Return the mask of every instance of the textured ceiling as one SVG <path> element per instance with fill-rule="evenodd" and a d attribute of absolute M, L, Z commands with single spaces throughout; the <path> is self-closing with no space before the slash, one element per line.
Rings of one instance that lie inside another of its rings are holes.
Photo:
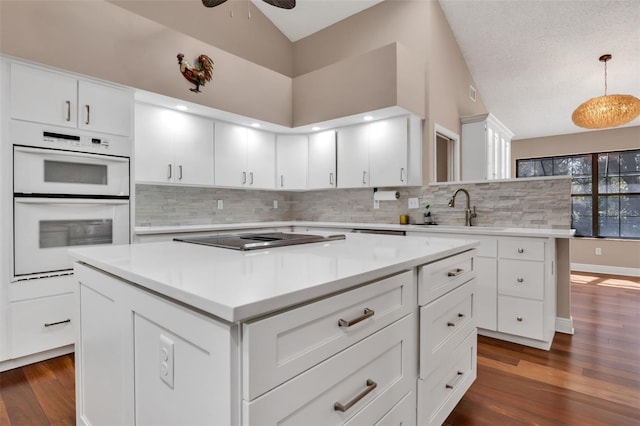
<path fill-rule="evenodd" d="M 571 120 L 571 114 L 578 105 L 590 98 L 604 95 L 604 66 L 597 58 L 608 52 L 614 56 L 607 64 L 608 94 L 623 93 L 640 97 L 640 0 L 605 1 L 585 0 L 578 1 L 528 0 L 490 1 L 439 0 L 441 5 L 469 67 L 487 109 L 515 133 L 514 139 L 583 132 L 588 130 L 575 126 Z M 640 126 L 639 117 L 625 126 Z"/>

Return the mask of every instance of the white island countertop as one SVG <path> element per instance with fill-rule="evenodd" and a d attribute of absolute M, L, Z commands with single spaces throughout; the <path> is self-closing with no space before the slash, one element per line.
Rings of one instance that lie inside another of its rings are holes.
<path fill-rule="evenodd" d="M 341 240 L 251 251 L 240 251 L 172 241 L 125 245 L 114 245 L 71 249 L 70 254 L 77 260 L 175 300 L 230 322 L 242 321 L 344 290 L 363 283 L 402 271 L 476 247 L 478 243 L 471 240 L 464 240 L 360 234 L 346 234 L 346 240 Z"/>

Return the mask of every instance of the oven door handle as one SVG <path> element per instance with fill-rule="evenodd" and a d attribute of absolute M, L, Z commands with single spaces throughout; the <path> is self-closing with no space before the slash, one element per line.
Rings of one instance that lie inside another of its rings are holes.
<path fill-rule="evenodd" d="M 42 198 L 20 197 L 15 197 L 14 199 L 15 203 L 26 204 L 80 204 L 103 205 L 129 205 L 129 199 L 103 199 L 81 198 Z"/>
<path fill-rule="evenodd" d="M 73 157 L 84 158 L 99 159 L 100 161 L 117 162 L 122 163 L 129 162 L 129 158 L 111 156 L 98 153 L 88 153 L 73 151 L 58 151 L 50 149 L 42 149 L 18 146 L 14 146 L 15 151 L 31 154 L 41 154 L 47 157 Z"/>

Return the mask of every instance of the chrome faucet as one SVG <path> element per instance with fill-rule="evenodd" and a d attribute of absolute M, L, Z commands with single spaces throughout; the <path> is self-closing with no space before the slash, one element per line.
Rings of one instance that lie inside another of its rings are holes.
<path fill-rule="evenodd" d="M 471 219 L 477 217 L 476 208 L 474 205 L 472 210 L 470 204 L 470 196 L 468 192 L 464 189 L 460 188 L 454 194 L 448 203 L 448 206 L 452 208 L 455 207 L 455 199 L 459 192 L 463 192 L 466 196 L 465 222 L 465 226 L 472 226 Z"/>

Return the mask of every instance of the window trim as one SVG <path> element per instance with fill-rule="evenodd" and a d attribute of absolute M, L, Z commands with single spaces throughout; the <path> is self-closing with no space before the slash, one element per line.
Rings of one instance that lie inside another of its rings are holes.
<path fill-rule="evenodd" d="M 577 238 L 615 239 L 638 241 L 640 237 L 627 237 L 618 235 L 613 237 L 600 235 L 600 225 L 599 206 L 600 202 L 599 179 L 599 156 L 604 155 L 619 154 L 627 152 L 637 152 L 640 156 L 640 149 L 629 149 L 625 150 L 620 150 L 562 155 L 525 158 L 516 159 L 516 178 L 523 178 L 538 177 L 541 175 L 527 176 L 520 176 L 520 161 L 540 161 L 549 160 L 553 161 L 560 158 L 572 159 L 578 157 L 591 156 L 591 194 L 574 194 L 572 189 L 571 197 L 578 196 L 591 197 L 591 212 L 592 216 L 591 231 L 591 235 L 576 235 Z M 606 193 L 605 196 L 640 196 L 640 192 L 618 192 L 616 193 Z M 573 174 L 561 175 L 545 175 L 543 176 L 571 176 L 573 186 Z M 618 217 L 620 217 L 620 204 L 618 207 Z M 572 202 L 571 213 L 573 218 L 573 200 Z"/>

